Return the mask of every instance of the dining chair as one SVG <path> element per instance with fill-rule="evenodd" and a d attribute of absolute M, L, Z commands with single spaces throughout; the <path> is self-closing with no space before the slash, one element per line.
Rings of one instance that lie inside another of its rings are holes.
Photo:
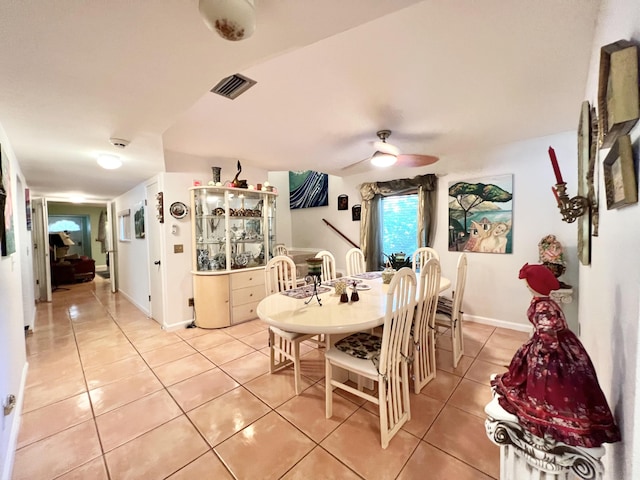
<path fill-rule="evenodd" d="M 436 250 L 430 247 L 419 247 L 414 253 L 412 257 L 412 267 L 414 271 L 421 270 L 426 263 L 429 259 L 434 258 L 440 261 L 439 255 Z"/>
<path fill-rule="evenodd" d="M 465 253 L 461 253 L 457 263 L 457 270 L 455 286 L 451 298 L 439 296 L 435 319 L 435 325 L 440 326 L 449 327 L 451 335 L 453 358 L 453 367 L 456 368 L 460 359 L 463 355 L 464 349 L 462 326 L 462 304 L 466 282 L 467 268 L 467 257 Z"/>
<path fill-rule="evenodd" d="M 410 412 L 408 362 L 410 331 L 416 304 L 416 275 L 410 268 L 406 267 L 399 270 L 391 280 L 387 294 L 384 324 L 381 337 L 367 332 L 358 332 L 339 341 L 325 352 L 325 400 L 326 418 L 331 418 L 333 413 L 333 388 L 339 388 L 378 405 L 382 449 L 386 448 L 393 437 L 411 417 Z M 357 389 L 333 377 L 334 368 L 347 370 L 359 376 Z M 377 395 L 365 392 L 361 387 L 361 377 L 378 383 Z"/>
<path fill-rule="evenodd" d="M 322 258 L 323 261 L 321 269 L 321 282 L 327 282 L 336 278 L 337 278 L 335 264 L 335 259 L 333 255 L 328 251 L 324 250 L 319 252 L 315 256 L 315 258 Z"/>
<path fill-rule="evenodd" d="M 418 303 L 414 320 L 410 345 L 413 349 L 412 376 L 415 394 L 419 394 L 422 388 L 436 377 L 435 338 L 435 319 L 441 273 L 441 267 L 439 261 L 435 258 L 431 258 L 421 267 L 418 297 Z"/>
<path fill-rule="evenodd" d="M 278 244 L 273 247 L 273 256 L 284 256 L 288 255 L 288 249 L 282 244 Z"/>
<path fill-rule="evenodd" d="M 270 374 L 292 365 L 294 369 L 294 383 L 296 395 L 300 394 L 301 381 L 300 376 L 300 342 L 311 339 L 316 335 L 289 332 L 273 326 L 269 326 Z M 276 256 L 269 261 L 265 267 L 265 286 L 267 295 L 277 293 L 295 288 L 296 284 L 296 266 L 292 259 L 286 256 Z"/>
<path fill-rule="evenodd" d="M 347 276 L 350 276 L 366 272 L 366 267 L 365 258 L 363 253 L 361 249 L 357 248 L 352 248 L 346 252 Z"/>

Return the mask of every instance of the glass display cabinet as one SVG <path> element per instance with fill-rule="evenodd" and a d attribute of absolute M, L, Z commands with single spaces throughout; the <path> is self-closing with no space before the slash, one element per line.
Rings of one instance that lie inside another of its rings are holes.
<path fill-rule="evenodd" d="M 191 188 L 192 238 L 192 270 L 194 282 L 194 304 L 196 325 L 203 328 L 219 328 L 256 318 L 255 308 L 264 295 L 264 267 L 268 261 L 275 241 L 275 193 L 266 191 L 235 188 L 198 186 Z"/>

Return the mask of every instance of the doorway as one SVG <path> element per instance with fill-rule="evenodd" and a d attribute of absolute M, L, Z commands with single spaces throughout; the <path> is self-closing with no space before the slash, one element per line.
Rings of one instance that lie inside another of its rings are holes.
<path fill-rule="evenodd" d="M 69 246 L 68 255 L 86 256 L 92 259 L 91 242 L 91 225 L 89 215 L 49 215 L 48 221 L 49 229 L 49 233 L 66 232 L 74 244 Z"/>

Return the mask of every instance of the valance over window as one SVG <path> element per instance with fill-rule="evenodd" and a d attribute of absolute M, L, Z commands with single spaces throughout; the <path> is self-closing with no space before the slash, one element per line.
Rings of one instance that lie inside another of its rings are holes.
<path fill-rule="evenodd" d="M 400 179 L 382 182 L 363 183 L 360 187 L 360 191 L 362 199 L 362 206 L 360 232 L 360 245 L 366 258 L 367 270 L 371 271 L 379 268 L 378 262 L 381 257 L 382 242 L 380 224 L 380 201 L 382 197 L 413 193 L 418 193 L 418 216 L 417 241 L 418 247 L 427 246 L 432 246 L 435 230 L 437 187 L 437 177 L 433 174 L 426 174 L 409 179 Z"/>

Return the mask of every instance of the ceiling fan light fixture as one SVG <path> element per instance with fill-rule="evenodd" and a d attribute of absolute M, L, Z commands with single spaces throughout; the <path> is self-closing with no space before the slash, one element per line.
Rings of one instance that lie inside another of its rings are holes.
<path fill-rule="evenodd" d="M 102 168 L 110 170 L 116 169 L 122 167 L 122 162 L 119 156 L 111 154 L 100 154 L 97 159 L 97 162 Z"/>
<path fill-rule="evenodd" d="M 239 41 L 250 37 L 253 33 L 255 29 L 255 8 L 253 0 L 199 0 L 199 11 L 205 23 L 209 29 L 218 33 L 222 38 L 232 41 Z"/>
<path fill-rule="evenodd" d="M 387 153 L 376 151 L 371 158 L 371 164 L 377 167 L 387 167 L 391 166 L 397 162 L 397 156 Z"/>

